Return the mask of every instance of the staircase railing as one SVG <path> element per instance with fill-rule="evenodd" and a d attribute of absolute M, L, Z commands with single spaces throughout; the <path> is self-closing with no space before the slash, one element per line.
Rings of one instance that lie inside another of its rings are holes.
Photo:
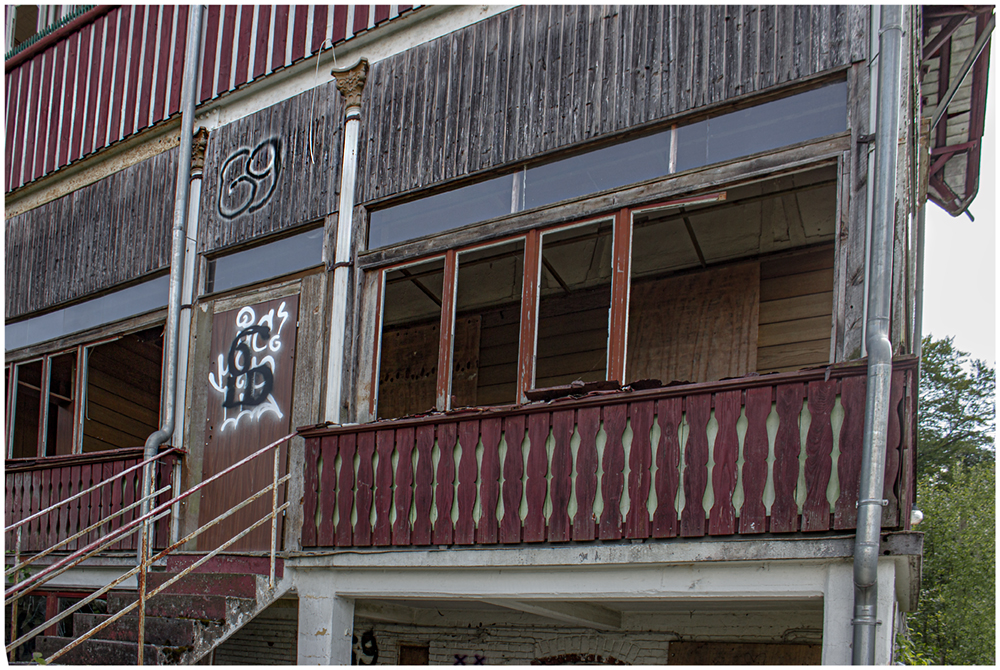
<path fill-rule="evenodd" d="M 45 659 L 45 663 L 53 662 L 102 630 L 138 608 L 138 638 L 137 665 L 144 664 L 145 603 L 266 522 L 271 522 L 269 588 L 274 588 L 276 555 L 278 542 L 277 519 L 289 506 L 288 501 L 278 505 L 278 489 L 290 479 L 290 473 L 279 477 L 280 447 L 297 434 L 293 432 L 253 453 L 182 493 L 175 493 L 171 498 L 133 520 L 22 581 L 16 579 L 25 566 L 41 557 L 36 555 L 22 562 L 19 558 L 19 546 L 15 540 L 15 564 L 6 574 L 15 575 L 15 583 L 5 593 L 5 603 L 16 607 L 17 599 L 128 536 L 140 533 L 140 551 L 136 566 L 105 586 L 11 642 L 5 649 L 12 659 L 14 650 L 37 635 L 66 618 L 133 576 L 137 577 L 139 598 Z M 154 522 L 167 515 L 178 503 L 267 453 L 273 453 L 273 475 L 271 483 L 154 555 L 150 550 L 151 528 Z M 152 565 L 204 532 L 270 492 L 272 505 L 269 512 L 150 592 L 146 592 L 146 575 Z M 123 476 L 132 470 L 150 465 L 168 451 L 153 457 L 73 497 L 78 497 Z M 7 527 L 6 532 L 17 531 L 32 520 L 74 499 L 70 498 Z M 130 505 L 129 509 L 150 501 L 177 484 L 176 479 L 172 485 L 155 490 L 150 486 L 151 493 Z M 122 509 L 74 536 L 79 537 L 126 511 Z M 42 553 L 47 555 L 56 548 L 51 546 Z M 12 639 L 16 634 L 16 627 L 12 631 Z M 16 625 L 16 615 L 11 620 Z"/>

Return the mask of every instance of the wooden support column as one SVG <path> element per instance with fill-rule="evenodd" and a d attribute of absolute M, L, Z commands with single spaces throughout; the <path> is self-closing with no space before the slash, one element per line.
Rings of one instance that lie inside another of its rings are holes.
<path fill-rule="evenodd" d="M 452 361 L 453 357 L 454 321 L 457 269 L 457 253 L 454 249 L 446 251 L 443 281 L 437 377 L 436 388 L 436 407 L 438 411 L 447 411 L 450 407 Z"/>
<path fill-rule="evenodd" d="M 525 254 L 523 268 L 522 296 L 521 309 L 517 381 L 517 402 L 522 403 L 528 401 L 524 393 L 533 386 L 536 343 L 537 316 L 541 258 L 541 233 L 537 229 L 528 231 L 525 241 Z"/>
<path fill-rule="evenodd" d="M 628 304 L 630 280 L 631 218 L 631 211 L 627 208 L 618 211 L 615 216 L 613 250 L 613 265 L 609 327 L 607 379 L 625 383 L 625 368 L 627 349 L 626 339 L 628 324 Z"/>

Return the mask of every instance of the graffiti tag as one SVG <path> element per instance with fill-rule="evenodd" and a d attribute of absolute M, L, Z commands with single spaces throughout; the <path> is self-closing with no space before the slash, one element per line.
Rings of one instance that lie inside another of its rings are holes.
<path fill-rule="evenodd" d="M 228 352 L 218 354 L 217 363 L 218 376 L 210 370 L 209 381 L 212 387 L 223 396 L 223 420 L 220 430 L 224 431 L 229 427 L 236 428 L 243 417 L 248 417 L 252 424 L 269 412 L 281 420 L 284 415 L 272 394 L 276 369 L 274 355 L 282 349 L 281 332 L 289 316 L 286 310 L 286 303 L 282 302 L 276 311 L 272 308 L 258 320 L 253 307 L 243 307 L 238 313 L 236 319 L 237 334 L 231 343 Z M 275 316 L 281 320 L 275 328 Z"/>
<path fill-rule="evenodd" d="M 218 212 L 223 218 L 232 219 L 242 214 L 255 212 L 267 204 L 274 192 L 282 167 L 281 157 L 282 149 L 280 138 L 274 137 L 265 140 L 252 149 L 244 147 L 231 154 L 223 164 L 220 174 Z"/>
<path fill-rule="evenodd" d="M 356 634 L 352 636 L 352 654 L 351 665 L 372 665 L 376 664 L 379 656 L 379 651 L 377 642 L 373 629 L 363 633 L 360 640 Z"/>

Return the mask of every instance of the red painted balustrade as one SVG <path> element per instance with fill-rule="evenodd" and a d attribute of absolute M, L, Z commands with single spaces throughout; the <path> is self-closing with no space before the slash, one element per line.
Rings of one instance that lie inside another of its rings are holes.
<path fill-rule="evenodd" d="M 855 527 L 866 392 L 866 370 L 865 363 L 640 391 L 603 392 L 522 406 L 459 411 L 362 425 L 306 429 L 303 547 L 460 545 L 499 544 L 848 531 Z M 894 362 L 886 454 L 884 528 L 908 528 L 913 495 L 916 360 L 902 357 Z"/>
<path fill-rule="evenodd" d="M 79 455 L 9 460 L 5 461 L 5 528 L 17 522 L 110 478 L 143 461 L 143 447 L 138 447 Z M 141 497 L 142 467 L 137 469 L 39 517 L 22 528 L 21 551 L 27 553 L 41 551 L 130 505 Z M 60 550 L 72 551 L 83 547 L 140 516 L 138 506 L 62 546 Z M 157 461 L 156 489 L 169 485 L 177 454 L 168 454 Z M 156 522 L 154 547 L 164 548 L 169 537 L 169 514 Z M 133 533 L 105 549 L 109 551 L 135 550 L 140 542 L 139 533 Z M 14 551 L 16 536 L 14 532 L 8 532 L 5 539 L 7 552 Z M 158 503 L 166 502 L 170 497 L 169 490 L 159 496 Z"/>

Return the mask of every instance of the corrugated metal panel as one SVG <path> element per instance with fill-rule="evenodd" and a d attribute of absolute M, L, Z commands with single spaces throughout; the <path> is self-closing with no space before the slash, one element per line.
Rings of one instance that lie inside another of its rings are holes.
<path fill-rule="evenodd" d="M 6 71 L 7 103 L 6 191 L 10 191 L 171 116 L 179 111 L 182 67 L 188 16 L 187 6 L 121 6 L 104 14 L 62 39 Z M 213 5 L 208 9 L 199 90 L 202 103 L 345 40 L 410 10 L 411 5 L 263 6 Z"/>

